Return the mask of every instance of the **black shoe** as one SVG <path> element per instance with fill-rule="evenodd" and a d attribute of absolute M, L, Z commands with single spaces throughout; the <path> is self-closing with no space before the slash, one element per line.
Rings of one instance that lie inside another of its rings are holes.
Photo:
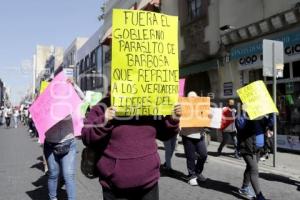
<path fill-rule="evenodd" d="M 263 195 L 261 192 L 256 196 L 255 200 L 267 200 Z"/>

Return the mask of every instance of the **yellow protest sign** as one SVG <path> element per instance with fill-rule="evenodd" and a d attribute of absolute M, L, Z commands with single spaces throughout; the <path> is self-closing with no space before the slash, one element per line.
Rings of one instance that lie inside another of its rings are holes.
<path fill-rule="evenodd" d="M 180 127 L 184 128 L 187 127 L 210 127 L 211 125 L 211 118 L 208 116 L 211 114 L 210 101 L 210 97 L 181 97 L 180 96 L 179 101 L 182 107 L 182 115 L 180 119 Z"/>
<path fill-rule="evenodd" d="M 170 16 L 158 13 L 144 11 L 113 9 L 112 40 L 111 90 L 111 105 L 117 108 L 117 115 L 121 116 L 146 115 L 169 115 L 178 99 L 178 83 L 179 79 L 178 54 L 178 16 Z"/>
<path fill-rule="evenodd" d="M 272 113 L 278 113 L 278 111 L 263 81 L 256 81 L 244 87 L 237 90 L 237 92 L 242 102 L 245 106 L 245 110 L 246 110 L 248 114 L 250 119 L 252 120 L 267 114 Z"/>
<path fill-rule="evenodd" d="M 41 83 L 40 90 L 40 94 L 44 92 L 44 91 L 47 87 L 49 84 L 50 83 L 46 81 L 42 81 Z"/>

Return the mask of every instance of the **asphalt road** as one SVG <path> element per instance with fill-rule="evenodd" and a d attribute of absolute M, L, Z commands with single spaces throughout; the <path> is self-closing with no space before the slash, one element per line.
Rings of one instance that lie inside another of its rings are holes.
<path fill-rule="evenodd" d="M 46 184 L 47 178 L 43 172 L 43 165 L 41 160 L 42 150 L 36 139 L 31 139 L 25 127 L 5 129 L 2 125 L 0 129 L 0 200 L 47 200 L 47 189 Z M 162 174 L 159 184 L 160 196 L 160 200 L 222 200 L 245 199 L 237 193 L 237 189 L 241 186 L 244 168 L 244 164 L 226 162 L 222 159 L 218 159 L 215 157 L 209 157 L 205 167 L 204 175 L 208 178 L 207 182 L 198 186 L 191 186 L 187 184 L 185 179 L 186 169 L 184 154 L 180 150 L 175 153 L 173 161 L 173 167 L 177 172 L 174 176 L 170 177 Z M 260 174 L 260 181 L 262 190 L 269 199 L 276 200 L 288 199 L 289 200 L 296 200 L 300 199 L 300 183 L 286 177 L 272 173 L 264 172 Z M 77 169 L 77 200 L 102 200 L 101 189 L 97 179 L 90 180 L 83 176 L 80 171 L 80 158 L 83 145 L 78 140 Z M 63 187 L 60 191 L 59 200 L 66 199 L 66 193 Z M 164 151 L 161 146 L 159 152 L 163 163 L 164 160 Z"/>

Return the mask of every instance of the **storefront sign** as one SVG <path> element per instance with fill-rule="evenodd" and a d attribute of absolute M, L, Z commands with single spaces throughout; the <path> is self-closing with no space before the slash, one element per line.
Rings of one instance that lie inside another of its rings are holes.
<path fill-rule="evenodd" d="M 74 72 L 73 68 L 63 68 L 63 71 L 66 77 L 72 79 L 73 79 Z"/>
<path fill-rule="evenodd" d="M 241 69 L 251 67 L 255 67 L 262 66 L 262 62 L 263 58 L 262 53 L 263 50 L 262 45 L 262 39 L 261 41 L 252 43 L 241 47 L 236 47 L 231 49 L 230 54 L 230 60 L 238 60 L 239 65 Z M 296 31 L 291 33 L 280 36 L 274 37 L 269 37 L 269 39 L 280 41 L 284 42 L 284 58 L 285 62 L 291 61 L 300 58 L 300 32 Z"/>
<path fill-rule="evenodd" d="M 223 88 L 224 86 L 224 91 L 223 89 L 224 93 L 224 96 L 232 96 L 233 94 L 233 83 L 231 82 L 225 82 Z"/>

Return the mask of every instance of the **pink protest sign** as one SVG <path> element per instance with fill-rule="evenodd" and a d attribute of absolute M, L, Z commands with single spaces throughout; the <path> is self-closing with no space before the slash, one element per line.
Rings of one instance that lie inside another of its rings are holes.
<path fill-rule="evenodd" d="M 44 144 L 45 137 L 45 133 L 54 125 L 71 114 L 72 116 L 73 126 L 75 135 L 79 135 L 81 129 L 83 125 L 82 119 L 80 117 L 79 112 L 80 104 L 82 103 L 76 92 L 71 84 L 67 82 L 67 79 L 64 73 L 59 73 L 53 80 L 42 94 L 40 95 L 29 109 L 31 115 L 39 134 L 39 141 Z"/>
<path fill-rule="evenodd" d="M 183 97 L 184 95 L 185 80 L 186 79 L 179 79 L 179 96 Z"/>

